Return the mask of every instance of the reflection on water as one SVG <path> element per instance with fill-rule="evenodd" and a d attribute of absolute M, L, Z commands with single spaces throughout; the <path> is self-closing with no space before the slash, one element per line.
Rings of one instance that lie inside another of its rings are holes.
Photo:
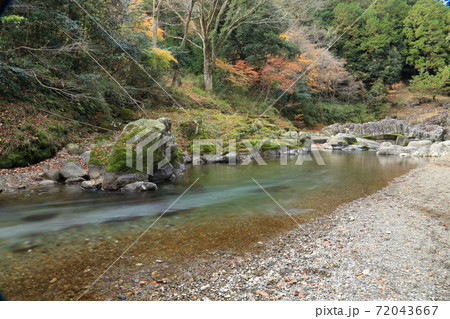
<path fill-rule="evenodd" d="M 0 268 L 0 282 L 8 282 L 9 290 L 22 291 L 15 297 L 22 299 L 36 299 L 28 289 L 31 283 L 23 284 L 24 279 L 36 275 L 40 268 L 46 272 L 44 282 L 53 276 L 52 272 L 60 272 L 63 267 L 70 277 L 67 282 L 73 285 L 73 275 L 87 267 L 93 267 L 98 264 L 99 271 L 111 260 L 111 255 L 116 256 L 159 216 L 199 177 L 199 180 L 186 195 L 177 202 L 155 225 L 142 243 L 146 247 L 136 247 L 136 254 L 172 260 L 190 258 L 203 252 L 217 249 L 239 251 L 257 241 L 274 235 L 279 231 L 295 227 L 292 222 L 252 179 L 256 180 L 299 222 L 306 222 L 344 203 L 378 190 L 394 178 L 403 174 L 416 165 L 413 160 L 397 157 L 377 157 L 374 152 L 356 152 L 352 153 L 322 153 L 326 166 L 320 166 L 309 160 L 301 166 L 295 166 L 295 160 L 290 161 L 288 166 L 281 166 L 278 160 L 269 161 L 267 166 L 250 165 L 242 166 L 212 165 L 188 168 L 185 177 L 172 184 L 161 185 L 157 192 L 145 194 L 97 193 L 82 192 L 78 187 L 68 187 L 56 188 L 26 197 L 22 194 L 0 196 Z M 43 283 L 36 279 L 33 286 L 36 291 L 48 293 L 47 299 L 64 299 L 66 295 L 58 296 L 54 286 L 51 294 Z M 51 264 L 41 265 L 43 258 L 55 259 Z M 25 268 L 12 272 L 18 264 Z"/>

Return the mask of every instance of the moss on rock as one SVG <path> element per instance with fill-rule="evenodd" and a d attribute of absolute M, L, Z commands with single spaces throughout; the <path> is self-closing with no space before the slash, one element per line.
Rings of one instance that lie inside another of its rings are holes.
<path fill-rule="evenodd" d="M 156 149 L 153 153 L 153 167 L 155 171 L 158 169 L 157 165 L 166 157 L 166 149 L 170 148 L 170 164 L 174 164 L 179 163 L 182 159 L 175 140 L 170 130 L 171 126 L 170 120 L 164 119 L 155 120 L 141 119 L 127 125 L 119 137 L 109 157 L 106 168 L 106 172 L 111 172 L 132 173 L 137 172 L 137 152 L 136 147 L 142 146 L 143 166 L 141 172 L 149 172 L 147 150 L 163 139 L 165 144 Z M 131 149 L 133 164 L 131 168 L 127 163 L 127 150 Z"/>

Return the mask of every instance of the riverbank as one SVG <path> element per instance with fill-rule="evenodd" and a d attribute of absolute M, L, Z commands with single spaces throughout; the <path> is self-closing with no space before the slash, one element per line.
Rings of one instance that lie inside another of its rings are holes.
<path fill-rule="evenodd" d="M 123 300 L 446 300 L 450 299 L 448 265 L 449 256 L 450 188 L 450 157 L 446 156 L 421 165 L 407 174 L 396 179 L 387 186 L 374 194 L 341 206 L 330 215 L 305 226 L 306 232 L 299 230 L 290 232 L 267 243 L 258 243 L 261 247 L 258 253 L 248 253 L 241 257 L 229 252 L 218 252 L 212 259 L 185 265 L 184 270 L 177 274 L 176 279 L 158 279 L 147 269 L 130 274 L 129 269 L 116 269 L 122 278 L 115 291 L 103 292 L 106 299 Z"/>

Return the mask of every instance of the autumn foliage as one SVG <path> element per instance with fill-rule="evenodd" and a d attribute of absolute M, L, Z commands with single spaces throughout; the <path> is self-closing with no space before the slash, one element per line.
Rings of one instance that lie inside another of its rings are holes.
<path fill-rule="evenodd" d="M 240 87 L 248 88 L 255 84 L 258 79 L 259 74 L 255 71 L 253 67 L 248 66 L 246 62 L 242 60 L 237 61 L 234 65 L 228 63 L 220 59 L 216 59 L 216 65 L 220 70 L 226 74 L 225 79 L 230 82 L 234 85 Z"/>
<path fill-rule="evenodd" d="M 267 90 L 279 89 L 283 91 L 288 91 L 288 93 L 292 94 L 294 90 L 293 83 L 300 77 L 309 84 L 310 84 L 316 75 L 313 67 L 311 67 L 313 61 L 306 58 L 305 54 L 303 54 L 293 61 L 283 57 L 272 57 L 267 60 L 267 65 L 262 68 L 259 73 L 260 75 L 260 84 Z"/>
<path fill-rule="evenodd" d="M 130 12 L 136 16 L 136 26 L 134 30 L 144 32 L 147 36 L 152 37 L 153 35 L 153 17 L 144 12 L 142 8 L 143 4 L 143 0 L 131 0 L 129 7 Z M 158 27 L 158 33 L 157 35 L 159 40 L 164 41 L 164 31 Z"/>

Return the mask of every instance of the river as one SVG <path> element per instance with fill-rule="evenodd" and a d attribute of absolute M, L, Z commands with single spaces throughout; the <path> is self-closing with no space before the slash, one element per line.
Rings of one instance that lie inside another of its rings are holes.
<path fill-rule="evenodd" d="M 295 159 L 282 166 L 279 160 L 270 160 L 265 167 L 254 164 L 246 166 L 210 165 L 188 168 L 184 177 L 172 183 L 160 185 L 158 192 L 139 194 L 82 192 L 78 187 L 56 187 L 30 193 L 5 194 L 0 196 L 0 290 L 4 291 L 10 300 L 73 300 L 152 224 L 158 221 L 123 257 L 116 272 L 145 267 L 158 270 L 161 276 L 172 276 L 181 267 L 193 259 L 212 258 L 215 253 L 244 253 L 257 247 L 257 243 L 272 238 L 281 232 L 295 228 L 299 224 L 308 222 L 328 213 L 339 205 L 379 190 L 394 178 L 402 175 L 417 165 L 414 160 L 397 157 L 379 157 L 373 152 L 324 152 L 322 155 L 326 165 L 320 166 L 314 161 L 306 161 L 301 165 L 295 165 Z M 179 197 L 197 178 L 198 180 L 183 197 Z M 275 203 L 274 198 L 295 220 L 295 222 Z M 254 182 L 255 179 L 273 198 L 273 200 Z M 114 284 L 112 269 L 110 277 L 104 279 Z M 178 197 L 180 199 L 157 221 Z M 90 299 L 102 298 L 98 294 Z"/>

